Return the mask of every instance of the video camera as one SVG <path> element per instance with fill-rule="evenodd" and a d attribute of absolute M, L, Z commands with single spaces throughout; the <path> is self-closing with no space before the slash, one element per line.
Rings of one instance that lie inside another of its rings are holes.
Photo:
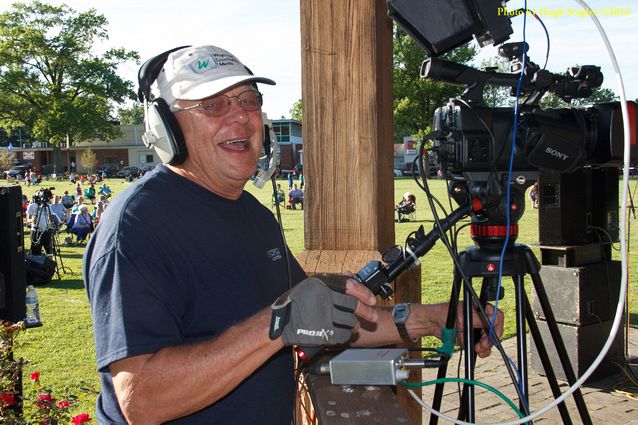
<path fill-rule="evenodd" d="M 520 102 L 513 170 L 518 171 L 544 170 L 567 173 L 586 166 L 623 166 L 623 124 L 620 103 L 614 102 L 571 108 L 541 109 L 538 104 L 545 92 L 551 92 L 567 102 L 573 99 L 590 97 L 593 89 L 602 85 L 603 76 L 598 66 L 584 66 L 571 68 L 563 76 L 541 69 L 528 59 L 522 60 L 528 49 L 527 43 L 508 43 L 499 48 L 500 55 L 513 61 L 514 67 L 524 63 Z M 467 88 L 459 99 L 452 99 L 449 104 L 438 108 L 435 113 L 433 128 L 433 149 L 446 170 L 452 173 L 508 169 L 514 128 L 514 108 L 505 107 L 493 108 L 485 106 L 482 95 L 485 85 L 510 86 L 514 95 L 520 75 L 481 71 L 462 65 L 431 57 L 422 64 L 421 77 L 454 84 L 464 84 Z M 636 158 L 635 148 L 632 157 Z"/>
<path fill-rule="evenodd" d="M 56 188 L 54 187 L 49 187 L 47 188 L 41 188 L 33 197 L 33 201 L 39 205 L 42 206 L 48 205 L 50 201 L 53 197 L 54 196 L 52 192 Z"/>
<path fill-rule="evenodd" d="M 500 0 L 460 0 L 438 1 L 388 0 L 390 17 L 431 56 L 423 62 L 420 72 L 421 77 L 466 87 L 464 93 L 435 111 L 432 130 L 425 138 L 433 142 L 432 150 L 445 176 L 451 180 L 450 195 L 461 205 L 472 204 L 473 238 L 476 243 L 500 239 L 511 230 L 515 237 L 515 229 L 506 229 L 505 222 L 515 224 L 524 212 L 525 190 L 537 180 L 540 172 L 568 173 L 587 167 L 621 167 L 623 162 L 623 121 L 620 102 L 613 102 L 570 108 L 541 109 L 539 102 L 548 91 L 568 103 L 573 99 L 587 98 L 604 81 L 599 67 L 590 65 L 570 68 L 564 75 L 554 74 L 534 64 L 527 56 L 527 43 L 509 43 L 500 45 L 499 55 L 510 60 L 510 73 L 482 71 L 460 64 L 446 61 L 437 57 L 475 38 L 481 47 L 506 42 L 512 32 L 510 14 L 502 13 L 503 5 Z M 516 118 L 513 107 L 487 107 L 483 100 L 483 90 L 488 86 L 510 87 L 510 95 L 520 94 Z M 636 104 L 630 101 L 630 119 L 635 131 Z M 637 155 L 636 143 L 631 145 L 631 161 L 635 162 Z M 511 178 L 508 171 L 513 148 L 514 152 Z"/>

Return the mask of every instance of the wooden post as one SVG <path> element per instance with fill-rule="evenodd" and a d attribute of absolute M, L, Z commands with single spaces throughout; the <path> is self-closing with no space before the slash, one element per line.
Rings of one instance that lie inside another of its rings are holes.
<path fill-rule="evenodd" d="M 378 260 L 384 250 L 395 244 L 393 205 L 392 57 L 392 24 L 387 12 L 386 0 L 301 0 L 302 76 L 305 199 L 304 211 L 305 227 L 305 251 L 297 258 L 308 273 L 356 271 L 372 259 Z M 404 274 L 396 283 L 396 302 L 420 302 L 420 268 Z M 404 407 L 411 406 L 413 423 L 421 424 L 421 411 L 404 392 L 401 397 Z"/>

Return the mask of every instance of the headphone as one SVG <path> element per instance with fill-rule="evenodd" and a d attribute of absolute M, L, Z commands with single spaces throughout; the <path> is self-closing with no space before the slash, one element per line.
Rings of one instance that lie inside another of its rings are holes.
<path fill-rule="evenodd" d="M 188 158 L 188 151 L 182 131 L 174 115 L 170 110 L 169 106 L 165 100 L 161 98 L 152 99 L 151 89 L 168 57 L 171 53 L 192 46 L 180 46 L 160 54 L 146 61 L 140 68 L 138 75 L 138 99 L 144 104 L 144 117 L 145 131 L 142 137 L 144 143 L 148 148 L 153 147 L 164 164 L 181 164 Z M 277 139 L 271 122 L 263 111 L 262 118 L 264 123 L 263 136 L 263 155 L 259 161 L 257 170 L 252 182 L 259 188 L 263 187 L 265 183 L 274 173 L 277 164 Z M 249 74 L 253 74 L 249 68 L 245 67 Z"/>
<path fill-rule="evenodd" d="M 144 143 L 148 148 L 153 147 L 164 164 L 182 164 L 188 156 L 187 148 L 182 131 L 164 98 L 151 99 L 151 89 L 168 57 L 172 52 L 186 48 L 191 46 L 180 46 L 160 54 L 146 61 L 140 68 L 138 74 L 138 81 L 139 85 L 138 98 L 143 104 L 145 131 L 142 137 Z"/>

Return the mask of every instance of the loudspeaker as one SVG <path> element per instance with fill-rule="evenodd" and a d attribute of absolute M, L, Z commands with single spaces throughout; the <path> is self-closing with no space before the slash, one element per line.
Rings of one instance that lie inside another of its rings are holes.
<path fill-rule="evenodd" d="M 617 261 L 605 261 L 585 265 L 581 267 L 563 267 L 542 265 L 540 274 L 547 297 L 557 322 L 574 326 L 588 325 L 612 319 L 617 305 L 621 282 L 621 263 Z M 532 288 L 532 309 L 536 317 L 545 320 L 547 320 L 540 306 L 536 292 Z"/>
<path fill-rule="evenodd" d="M 170 53 L 191 46 L 180 46 L 160 54 L 146 61 L 140 68 L 138 75 L 139 88 L 138 95 L 139 100 L 144 104 L 145 120 L 145 132 L 142 138 L 147 147 L 154 147 L 163 163 L 172 164 L 180 164 L 184 162 L 188 155 L 187 147 L 181 129 L 163 98 L 152 99 L 151 89 Z"/>
<path fill-rule="evenodd" d="M 592 194 L 592 175 L 590 169 L 580 169 L 571 173 L 564 174 L 544 172 L 539 175 L 539 241 L 541 245 L 579 245 L 593 242 L 592 223 L 592 211 L 593 207 Z"/>
<path fill-rule="evenodd" d="M 601 240 L 607 242 L 619 242 L 619 170 L 614 167 L 603 167 L 605 168 L 592 169 L 592 219 L 595 231 L 602 231 L 603 234 L 599 235 Z"/>
<path fill-rule="evenodd" d="M 539 240 L 541 245 L 551 246 L 570 245 L 580 245 L 598 242 L 618 241 L 619 234 L 618 217 L 618 170 L 612 167 L 594 168 L 588 167 L 565 174 L 542 172 L 539 178 Z"/>
<path fill-rule="evenodd" d="M 611 330 L 613 320 L 608 320 L 584 326 L 572 326 L 558 323 L 559 332 L 567 349 L 569 360 L 577 377 L 581 376 L 591 365 L 601 350 Z M 602 362 L 586 382 L 595 381 L 619 373 L 620 369 L 613 363 L 626 364 L 623 352 L 624 333 L 621 326 L 615 336 L 613 343 Z M 545 320 L 537 320 L 542 339 L 547 350 L 552 367 L 558 379 L 568 381 L 562 367 Z M 545 374 L 536 345 L 532 344 L 530 364 L 533 370 L 540 374 Z"/>
<path fill-rule="evenodd" d="M 24 246 L 22 207 L 22 194 L 20 186 L 0 187 L 0 319 L 15 323 L 24 319 L 26 311 L 25 301 L 26 289 L 26 272 Z"/>

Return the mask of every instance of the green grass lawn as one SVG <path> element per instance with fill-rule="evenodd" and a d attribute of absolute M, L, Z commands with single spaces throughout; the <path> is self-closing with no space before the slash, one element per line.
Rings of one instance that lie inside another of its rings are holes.
<path fill-rule="evenodd" d="M 27 381 L 30 372 L 41 371 L 41 379 L 45 384 L 61 391 L 65 385 L 77 386 L 83 380 L 97 388 L 99 386 L 94 364 L 93 335 L 89 307 L 82 283 L 81 264 L 83 247 L 63 247 L 61 248 L 63 263 L 69 273 L 62 274 L 60 280 L 54 279 L 52 283 L 37 288 L 39 297 L 43 327 L 29 330 L 20 335 L 16 343 L 15 355 L 29 360 L 24 375 Z M 447 301 L 450 295 L 453 266 L 445 247 L 439 243 L 422 260 L 422 302 L 434 302 Z M 432 227 L 432 215 L 425 201 L 425 196 L 411 178 L 396 178 L 395 183 L 395 202 L 399 200 L 404 192 L 409 191 L 417 195 L 416 222 L 395 223 L 396 242 L 402 245 L 407 235 L 422 224 L 428 232 Z M 293 253 L 298 254 L 304 249 L 303 232 L 303 210 L 282 210 L 282 219 L 288 243 Z M 518 242 L 533 245 L 537 243 L 537 212 L 531 208 L 528 200 L 527 210 L 520 222 L 520 231 Z M 511 279 L 504 281 L 505 297 L 500 306 L 508 317 L 506 335 L 514 335 L 514 312 Z M 82 412 L 94 413 L 95 395 L 91 394 L 82 399 L 74 414 Z M 271 191 L 267 188 L 259 190 L 248 184 L 247 189 L 258 197 L 265 206 L 271 207 Z M 445 188 L 442 181 L 431 181 L 431 189 L 447 207 Z M 634 304 L 638 294 L 636 286 L 630 286 L 632 324 L 638 323 L 638 308 Z M 55 182 L 49 186 L 55 186 L 54 194 L 62 194 L 64 190 L 73 191 L 74 186 L 67 182 Z M 129 184 L 120 179 L 110 179 L 106 181 L 116 194 Z M 464 229 L 459 236 L 459 249 L 472 245 L 468 229 Z M 636 252 L 636 232 L 631 230 L 630 253 Z M 630 282 L 636 282 L 636 269 L 634 260 L 630 269 Z M 30 196 L 38 187 L 23 187 L 23 192 Z M 27 236 L 24 243 L 27 248 L 31 245 Z M 288 184 L 282 180 L 282 188 Z M 25 381 L 27 391 L 30 383 Z M 637 221 L 631 220 L 630 226 Z M 50 182 L 43 182 L 48 186 Z"/>

